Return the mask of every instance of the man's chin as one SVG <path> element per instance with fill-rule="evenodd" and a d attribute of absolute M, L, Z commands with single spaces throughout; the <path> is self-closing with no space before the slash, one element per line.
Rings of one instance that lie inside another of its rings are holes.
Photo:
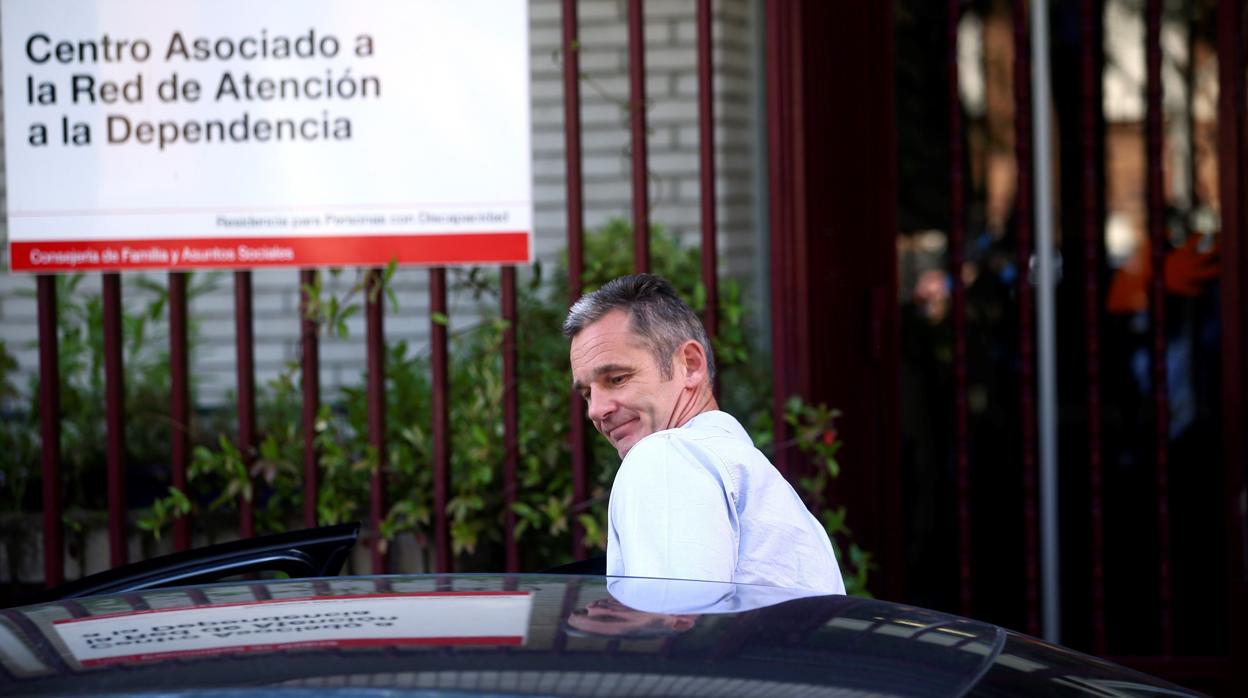
<path fill-rule="evenodd" d="M 623 459 L 639 439 L 629 437 L 614 444 L 621 459 Z"/>

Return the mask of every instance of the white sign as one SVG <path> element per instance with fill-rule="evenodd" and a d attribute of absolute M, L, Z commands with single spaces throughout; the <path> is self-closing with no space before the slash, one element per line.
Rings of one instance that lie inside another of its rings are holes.
<path fill-rule="evenodd" d="M 512 263 L 531 260 L 531 194 L 527 3 L 523 0 L 267 0 L 261 4 L 247 0 L 4 0 L 0 5 L 6 167 L 11 267 L 23 271 L 112 269 L 402 264 Z"/>
<path fill-rule="evenodd" d="M 532 602 L 530 592 L 439 592 L 328 597 L 297 600 L 277 600 L 135 612 L 55 621 L 54 628 L 75 660 L 84 666 L 224 653 L 268 651 L 306 647 L 364 647 L 414 645 L 438 646 L 497 645 L 522 646 L 526 641 Z"/>

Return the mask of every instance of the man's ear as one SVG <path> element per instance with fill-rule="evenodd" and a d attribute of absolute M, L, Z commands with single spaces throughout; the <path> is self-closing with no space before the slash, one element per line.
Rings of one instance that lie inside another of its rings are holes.
<path fill-rule="evenodd" d="M 687 340 L 678 350 L 676 360 L 684 369 L 685 387 L 693 388 L 706 381 L 708 369 L 705 351 L 701 344 L 695 340 Z"/>

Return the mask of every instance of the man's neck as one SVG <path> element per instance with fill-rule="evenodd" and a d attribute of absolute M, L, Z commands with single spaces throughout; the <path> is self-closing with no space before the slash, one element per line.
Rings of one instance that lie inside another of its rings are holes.
<path fill-rule="evenodd" d="M 678 428 L 683 426 L 698 415 L 706 412 L 718 410 L 718 405 L 713 392 L 709 383 L 704 383 L 686 393 L 683 393 L 673 409 L 672 415 L 668 422 L 668 428 Z"/>

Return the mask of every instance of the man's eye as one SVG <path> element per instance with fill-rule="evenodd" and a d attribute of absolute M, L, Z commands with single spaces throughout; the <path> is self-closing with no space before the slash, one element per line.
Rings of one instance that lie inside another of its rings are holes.
<path fill-rule="evenodd" d="M 617 376 L 612 376 L 609 380 L 612 385 L 619 385 L 626 381 L 627 376 L 619 375 Z"/>

